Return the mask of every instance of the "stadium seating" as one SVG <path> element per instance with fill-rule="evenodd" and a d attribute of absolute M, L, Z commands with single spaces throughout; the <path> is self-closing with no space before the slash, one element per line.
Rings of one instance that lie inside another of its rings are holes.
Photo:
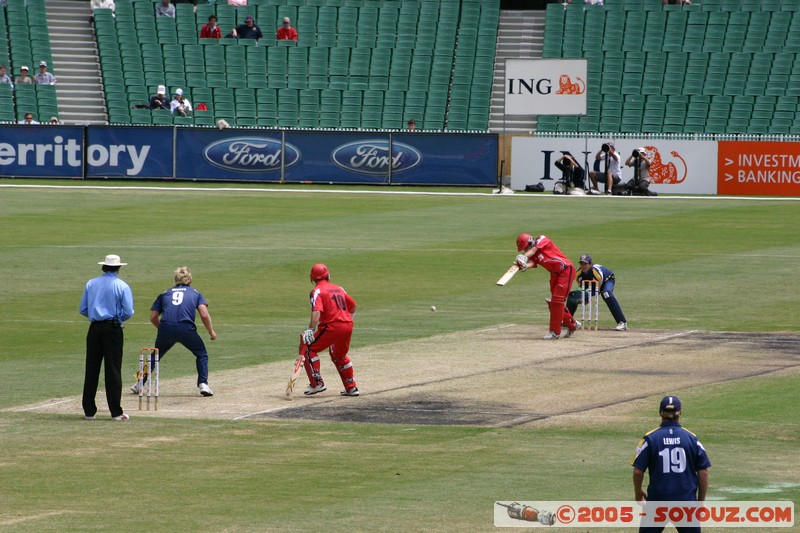
<path fill-rule="evenodd" d="M 598 6 L 549 4 L 547 8 L 543 56 L 550 58 L 586 58 L 588 62 L 587 116 L 575 121 L 566 117 L 539 117 L 539 131 L 565 131 L 655 133 L 780 134 L 800 132 L 800 115 L 796 107 L 800 77 L 800 3 L 795 0 L 704 0 L 691 6 L 663 5 L 661 0 L 617 0 Z"/>
<path fill-rule="evenodd" d="M 19 75 L 21 66 L 28 66 L 31 78 L 38 72 L 39 61 L 47 61 L 50 72 L 57 75 L 57 66 L 53 64 L 44 0 L 8 0 L 6 10 L 0 10 L 0 64 L 7 65 L 7 74 L 13 79 Z M 4 91 L 0 92 L 0 121 L 20 121 L 29 111 L 37 121 L 47 121 L 52 116 L 58 117 L 58 106 L 54 86 L 19 85 L 12 96 Z"/>
<path fill-rule="evenodd" d="M 170 118 L 135 107 L 144 105 L 159 85 L 166 85 L 170 93 L 181 87 L 192 103 L 206 102 L 210 112 L 194 114 L 193 120 L 180 119 L 180 123 L 212 124 L 221 117 L 233 125 L 268 127 L 401 129 L 413 117 L 422 129 L 439 130 L 487 129 L 500 1 L 459 0 L 251 0 L 245 9 L 222 4 L 178 5 L 176 18 L 154 17 L 154 0 L 117 0 L 115 16 L 99 9 L 94 16 L 110 123 L 165 123 Z M 199 31 L 211 13 L 216 15 L 224 35 L 251 13 L 266 36 L 262 40 L 198 39 Z M 297 42 L 274 40 L 273 31 L 285 15 L 291 17 L 300 37 Z"/>

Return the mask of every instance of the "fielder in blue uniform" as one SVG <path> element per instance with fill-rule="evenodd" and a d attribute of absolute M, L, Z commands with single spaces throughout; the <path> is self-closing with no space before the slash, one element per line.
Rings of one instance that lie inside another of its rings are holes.
<path fill-rule="evenodd" d="M 695 435 L 681 427 L 679 422 L 681 414 L 681 400 L 675 396 L 665 396 L 658 407 L 662 422 L 658 428 L 646 434 L 638 445 L 633 462 L 633 482 L 636 501 L 705 501 L 708 486 L 708 468 L 712 467 L 703 446 Z M 677 527 L 679 533 L 700 533 L 701 527 Z M 640 533 L 657 533 L 663 531 L 664 527 L 640 527 Z M 649 483 L 646 493 L 642 488 L 645 470 L 649 471 Z"/>
<path fill-rule="evenodd" d="M 177 269 L 174 276 L 175 286 L 159 295 L 151 307 L 150 321 L 158 330 L 155 346 L 159 351 L 159 362 L 177 342 L 193 353 L 196 358 L 197 378 L 197 385 L 202 396 L 212 396 L 213 392 L 208 385 L 208 352 L 195 324 L 196 312 L 200 314 L 201 319 L 209 334 L 212 341 L 216 340 L 217 336 L 213 328 L 206 301 L 202 294 L 190 286 L 192 281 L 192 272 L 185 266 Z M 131 387 L 133 394 L 138 394 L 138 383 Z"/>
<path fill-rule="evenodd" d="M 619 331 L 623 331 L 627 330 L 627 321 L 619 303 L 614 294 L 615 281 L 615 273 L 606 267 L 598 264 L 593 264 L 591 256 L 587 254 L 582 254 L 579 261 L 580 271 L 576 277 L 576 281 L 580 288 L 582 280 L 591 281 L 597 281 L 601 296 L 606 304 L 614 319 L 617 324 L 615 329 Z M 581 290 L 570 292 L 567 302 L 567 308 L 574 317 L 581 298 Z M 585 293 L 584 298 L 587 299 L 589 295 Z"/>

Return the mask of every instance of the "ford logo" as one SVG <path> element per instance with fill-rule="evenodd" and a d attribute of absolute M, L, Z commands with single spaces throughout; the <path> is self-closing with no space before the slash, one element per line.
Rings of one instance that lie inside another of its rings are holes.
<path fill-rule="evenodd" d="M 283 143 L 277 139 L 254 137 L 243 137 L 222 140 L 209 145 L 203 152 L 206 160 L 213 165 L 223 169 L 241 172 L 269 172 L 280 171 L 282 158 L 282 147 L 286 169 L 298 162 L 301 154 L 297 148 L 287 143 Z"/>
<path fill-rule="evenodd" d="M 333 152 L 331 158 L 336 165 L 346 170 L 364 174 L 381 176 L 389 174 L 390 164 L 392 173 L 398 173 L 410 170 L 420 164 L 422 156 L 415 148 L 403 143 L 393 142 L 390 156 L 388 140 L 379 139 L 352 142 L 338 147 Z"/>

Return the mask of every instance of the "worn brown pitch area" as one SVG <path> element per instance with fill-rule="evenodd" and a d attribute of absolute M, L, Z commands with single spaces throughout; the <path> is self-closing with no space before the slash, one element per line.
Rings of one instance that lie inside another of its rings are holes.
<path fill-rule="evenodd" d="M 340 397 L 341 383 L 327 355 L 323 355 L 322 372 L 329 390 L 312 397 L 304 397 L 305 377 L 299 379 L 294 401 L 288 402 L 282 398 L 295 359 L 290 353 L 284 361 L 234 371 L 212 372 L 210 378 L 215 397 L 201 398 L 191 377 L 174 380 L 162 379 L 159 412 L 138 412 L 138 397 L 126 393 L 123 397 L 123 407 L 131 416 L 215 419 L 289 419 L 499 427 L 547 425 L 590 416 L 591 411 L 665 393 L 676 393 L 692 387 L 778 372 L 800 372 L 800 356 L 797 351 L 800 335 L 647 330 L 578 332 L 572 338 L 553 341 L 540 340 L 545 331 L 531 325 L 509 325 L 363 348 L 351 352 L 361 397 Z M 9 411 L 81 413 L 79 396 L 16 407 Z M 169 375 L 170 360 L 165 359 L 161 376 Z M 98 396 L 101 419 L 105 402 L 101 392 Z"/>

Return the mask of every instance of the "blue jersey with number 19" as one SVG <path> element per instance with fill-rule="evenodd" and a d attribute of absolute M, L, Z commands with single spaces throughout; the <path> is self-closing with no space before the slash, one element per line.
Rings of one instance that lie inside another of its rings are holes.
<path fill-rule="evenodd" d="M 196 310 L 199 305 L 208 305 L 202 294 L 193 288 L 187 285 L 179 284 L 158 296 L 150 309 L 161 313 L 161 323 L 167 325 L 190 324 L 194 325 Z"/>
<path fill-rule="evenodd" d="M 656 429 L 646 434 L 637 448 L 632 465 L 643 471 L 649 470 L 649 481 L 647 496 L 649 501 L 695 501 L 698 487 L 698 478 L 697 471 L 709 468 L 711 464 L 704 448 L 695 435 L 681 427 L 677 421 L 666 420 Z"/>

